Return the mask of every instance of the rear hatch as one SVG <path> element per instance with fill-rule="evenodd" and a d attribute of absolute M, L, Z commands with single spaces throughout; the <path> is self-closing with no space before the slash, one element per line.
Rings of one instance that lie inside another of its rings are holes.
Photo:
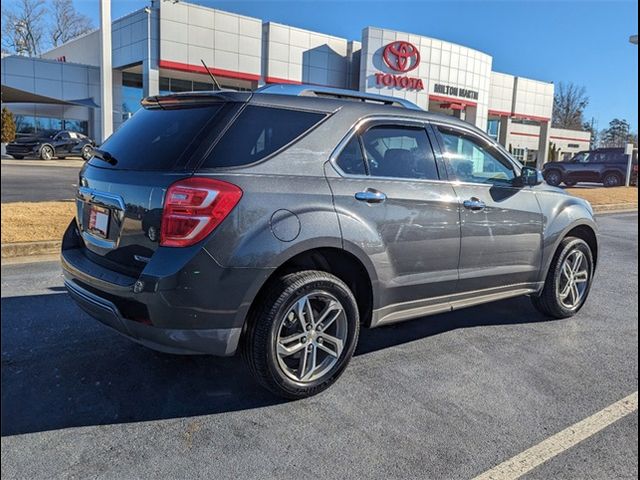
<path fill-rule="evenodd" d="M 199 94 L 153 97 L 145 100 L 142 107 L 101 145 L 96 155 L 81 169 L 76 202 L 77 206 L 76 219 L 86 246 L 85 255 L 107 268 L 136 277 L 143 269 L 159 245 L 164 198 L 168 187 L 174 182 L 191 176 L 194 169 L 251 94 L 225 93 L 219 94 Z"/>

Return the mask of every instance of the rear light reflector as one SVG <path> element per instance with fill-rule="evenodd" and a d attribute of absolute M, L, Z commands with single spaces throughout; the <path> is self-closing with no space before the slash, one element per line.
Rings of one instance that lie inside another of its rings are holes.
<path fill-rule="evenodd" d="M 171 247 L 184 247 L 192 245 L 205 238 L 224 220 L 237 204 L 242 196 L 242 190 L 235 185 L 220 180 L 201 177 L 191 177 L 172 184 L 168 189 L 165 198 L 160 238 L 160 245 Z"/>

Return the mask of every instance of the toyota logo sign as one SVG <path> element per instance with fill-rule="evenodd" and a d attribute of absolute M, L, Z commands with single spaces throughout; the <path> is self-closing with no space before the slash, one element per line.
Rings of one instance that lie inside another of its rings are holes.
<path fill-rule="evenodd" d="M 420 62 L 420 54 L 417 48 L 411 43 L 404 41 L 396 41 L 386 45 L 383 52 L 383 59 L 387 66 L 393 70 L 400 72 L 407 72 L 416 69 Z"/>

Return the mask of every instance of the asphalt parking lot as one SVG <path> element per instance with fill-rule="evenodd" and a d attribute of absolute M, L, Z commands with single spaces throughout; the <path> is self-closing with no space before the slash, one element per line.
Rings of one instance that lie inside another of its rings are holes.
<path fill-rule="evenodd" d="M 159 354 L 129 342 L 81 313 L 64 291 L 56 262 L 6 265 L 2 266 L 2 478 L 325 478 L 399 478 L 470 479 L 638 390 L 638 214 L 599 215 L 602 242 L 598 271 L 591 295 L 584 309 L 571 320 L 549 321 L 536 312 L 525 297 L 363 332 L 357 353 L 341 380 L 324 394 L 303 401 L 285 402 L 261 390 L 253 381 L 239 358 L 184 357 Z M 638 417 L 637 410 L 528 473 L 524 478 L 585 479 L 638 478 Z"/>
<path fill-rule="evenodd" d="M 60 166 L 64 161 L 49 161 L 53 164 L 48 167 L 44 161 L 37 162 L 29 161 L 3 160 L 1 166 L 1 203 L 24 201 L 50 201 L 71 199 L 75 197 L 75 191 L 77 187 L 80 165 L 76 162 L 69 160 L 65 161 L 71 166 Z"/>

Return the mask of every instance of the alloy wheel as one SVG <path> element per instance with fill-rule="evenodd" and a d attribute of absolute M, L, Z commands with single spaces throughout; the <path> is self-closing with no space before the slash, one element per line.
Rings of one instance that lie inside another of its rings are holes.
<path fill-rule="evenodd" d="M 51 148 L 47 146 L 46 146 L 42 148 L 41 155 L 43 160 L 50 160 L 53 156 L 53 152 Z"/>
<path fill-rule="evenodd" d="M 345 311 L 341 303 L 332 295 L 324 291 L 316 291 L 303 296 L 295 301 L 282 318 L 276 334 L 276 351 L 278 364 L 283 373 L 294 381 L 305 383 L 315 381 L 331 371 L 338 361 L 346 343 L 348 332 L 348 325 Z"/>
<path fill-rule="evenodd" d="M 581 303 L 587 290 L 590 277 L 589 264 L 584 253 L 577 249 L 570 252 L 566 257 L 562 264 L 561 271 L 556 293 L 559 301 L 565 308 L 572 310 L 578 307 Z"/>

